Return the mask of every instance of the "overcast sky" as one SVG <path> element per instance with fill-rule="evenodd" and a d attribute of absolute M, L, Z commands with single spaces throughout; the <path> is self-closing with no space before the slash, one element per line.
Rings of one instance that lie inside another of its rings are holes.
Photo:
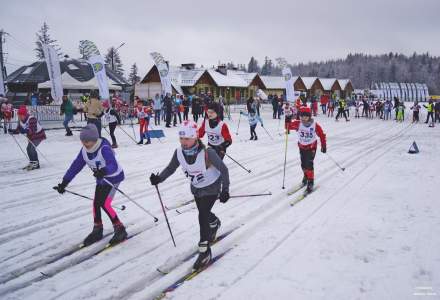
<path fill-rule="evenodd" d="M 395 52 L 410 54 L 414 52 L 427 52 L 440 57 L 440 0 L 352 0 L 313 1 L 285 0 L 222 0 L 212 1 L 206 0 L 130 1 L 94 1 L 15 0 L 1 2 L 0 27 L 12 35 L 6 37 L 6 45 L 8 73 L 20 66 L 34 61 L 35 35 L 45 20 L 50 27 L 51 37 L 57 40 L 63 51 L 72 57 L 79 57 L 78 44 L 81 39 L 93 40 L 103 54 L 111 46 L 125 45 L 119 50 L 126 72 L 135 61 L 142 77 L 153 64 L 149 52 L 158 51 L 173 64 L 194 62 L 198 65 L 211 66 L 220 62 L 248 63 L 251 56 L 255 56 L 261 65 L 266 55 L 271 58 L 284 57 L 291 63 L 326 60 L 333 58 L 343 58 L 350 52 L 362 52 L 372 54 Z"/>

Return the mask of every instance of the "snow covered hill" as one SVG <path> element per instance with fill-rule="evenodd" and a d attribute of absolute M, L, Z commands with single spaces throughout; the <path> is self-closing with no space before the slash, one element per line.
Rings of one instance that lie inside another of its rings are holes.
<path fill-rule="evenodd" d="M 327 134 L 329 154 L 347 169 L 343 173 L 328 156 L 318 152 L 315 161 L 316 191 L 292 207 L 288 204 L 303 191 L 287 197 L 287 189 L 299 184 L 302 177 L 295 133 L 289 135 L 285 191 L 282 187 L 285 139 L 278 121 L 271 119 L 271 110 L 267 106 L 262 116 L 273 141 L 261 127 L 257 127 L 258 141 L 249 141 L 249 125 L 242 119 L 236 136 L 239 116 L 234 113 L 229 124 L 234 140 L 228 154 L 253 171 L 248 173 L 226 157 L 231 177 L 231 195 L 272 192 L 270 196 L 261 197 L 233 198 L 225 204 L 216 203 L 213 210 L 223 223 L 219 233 L 234 231 L 212 247 L 213 255 L 227 253 L 207 269 L 165 297 L 171 299 L 413 299 L 417 295 L 431 295 L 430 299 L 440 298 L 440 208 L 439 199 L 440 127 L 429 128 L 424 124 L 397 123 L 393 121 L 355 119 L 337 122 L 321 115 L 316 118 Z M 58 183 L 80 148 L 77 131 L 74 138 L 66 137 L 62 131 L 47 131 L 48 139 L 38 147 L 51 162 L 40 156 L 42 169 L 30 172 L 20 170 L 25 164 L 22 154 L 9 136 L 0 135 L 0 208 L 3 225 L 0 234 L 0 299 L 153 299 L 185 273 L 192 265 L 194 258 L 184 261 L 196 248 L 199 236 L 196 205 L 192 203 L 175 210 L 169 209 L 168 215 L 178 246 L 173 248 L 155 189 L 149 184 L 148 175 L 165 167 L 178 143 L 176 128 L 165 130 L 166 138 L 147 146 L 137 146 L 121 131 L 116 131 L 120 146 L 115 152 L 128 177 L 119 188 L 159 218 L 158 224 L 120 194 L 116 194 L 115 206 L 125 205 L 128 209 L 117 212 L 132 238 L 104 252 L 94 255 L 110 239 L 111 234 L 99 243 L 67 255 L 92 230 L 93 222 L 91 201 L 73 195 L 56 193 L 51 187 Z M 192 199 L 187 180 L 179 169 L 170 179 L 159 185 L 165 203 L 169 208 Z M 94 182 L 89 170 L 84 169 L 69 187 L 73 191 L 93 197 Z M 421 153 L 411 155 L 406 152 L 413 141 L 417 142 Z M 104 233 L 112 234 L 110 222 L 104 217 Z M 158 272 L 157 268 L 172 266 L 171 272 L 165 275 Z M 24 137 L 18 139 L 25 145 Z"/>

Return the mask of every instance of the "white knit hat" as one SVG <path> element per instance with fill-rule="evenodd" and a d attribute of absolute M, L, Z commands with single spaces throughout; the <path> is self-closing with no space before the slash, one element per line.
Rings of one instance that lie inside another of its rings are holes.
<path fill-rule="evenodd" d="M 178 132 L 179 136 L 179 137 L 186 138 L 196 138 L 198 137 L 197 130 L 197 124 L 193 121 L 185 120 L 181 125 Z"/>

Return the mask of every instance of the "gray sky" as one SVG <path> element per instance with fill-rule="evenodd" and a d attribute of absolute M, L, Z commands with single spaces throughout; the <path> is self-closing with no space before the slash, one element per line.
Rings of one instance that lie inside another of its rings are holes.
<path fill-rule="evenodd" d="M 149 52 L 158 51 L 173 64 L 194 62 L 198 65 L 211 66 L 220 62 L 248 63 L 251 56 L 255 56 L 261 65 L 266 55 L 271 58 L 284 57 L 291 63 L 326 60 L 333 58 L 343 58 L 350 52 L 362 52 L 372 54 L 399 52 L 406 54 L 429 52 L 433 55 L 440 56 L 440 0 L 364 0 L 360 1 L 338 0 L 325 1 L 273 0 L 230 0 L 212 1 L 206 0 L 130 1 L 94 1 L 14 0 L 0 3 L 0 27 L 13 36 L 6 39 L 8 74 L 19 66 L 35 61 L 34 48 L 35 34 L 45 20 L 50 27 L 51 37 L 57 40 L 63 51 L 73 57 L 79 57 L 78 44 L 81 39 L 93 40 L 103 54 L 110 47 L 126 43 L 119 51 L 127 74 L 132 63 L 136 62 L 142 77 L 153 64 Z"/>

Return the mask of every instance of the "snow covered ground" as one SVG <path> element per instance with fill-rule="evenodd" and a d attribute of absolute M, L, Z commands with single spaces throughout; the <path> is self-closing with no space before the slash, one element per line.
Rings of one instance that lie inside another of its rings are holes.
<path fill-rule="evenodd" d="M 235 198 L 224 204 L 216 203 L 214 211 L 222 221 L 220 233 L 236 229 L 213 247 L 213 256 L 227 251 L 225 255 L 206 270 L 165 297 L 172 299 L 413 299 L 419 295 L 435 299 L 440 298 L 440 209 L 438 187 L 440 183 L 439 169 L 440 137 L 439 127 L 429 128 L 424 124 L 397 123 L 390 121 L 355 119 L 337 122 L 321 115 L 316 118 L 327 133 L 329 154 L 347 169 L 341 172 L 326 155 L 318 152 L 315 161 L 317 191 L 292 207 L 288 203 L 299 195 L 287 196 L 282 187 L 285 140 L 268 106 L 263 113 L 264 124 L 273 137 L 272 141 L 261 127 L 257 127 L 258 142 L 249 141 L 249 126 L 242 118 L 237 136 L 238 114 L 233 114 L 229 123 L 234 142 L 227 153 L 253 171 L 248 174 L 231 160 L 224 158 L 231 175 L 231 195 L 270 192 L 271 196 L 248 198 Z M 189 269 L 194 259 L 182 262 L 183 258 L 196 249 L 198 238 L 197 211 L 194 204 L 182 207 L 179 213 L 171 209 L 168 214 L 178 248 L 173 247 L 155 190 L 149 183 L 149 174 L 161 170 L 168 162 L 178 142 L 175 128 L 165 130 L 167 138 L 147 146 L 136 146 L 121 130 L 116 131 L 120 146 L 116 151 L 127 177 L 119 188 L 161 219 L 156 224 L 145 213 L 119 194 L 113 204 L 127 206 L 126 210 L 118 213 L 130 234 L 138 234 L 124 243 L 97 255 L 92 255 L 110 239 L 111 234 L 101 242 L 61 258 L 63 254 L 80 243 L 93 227 L 91 201 L 67 194 L 60 195 L 51 189 L 60 179 L 80 148 L 78 138 L 65 137 L 63 130 L 47 131 L 48 138 L 39 148 L 51 162 L 40 156 L 42 169 L 30 172 L 20 170 L 26 161 L 10 136 L 0 135 L 0 209 L 3 225 L 0 234 L 0 299 L 152 299 Z M 160 186 L 163 200 L 168 207 L 192 199 L 187 180 L 179 171 Z M 289 136 L 286 187 L 291 188 L 302 179 L 295 133 Z M 95 183 L 89 171 L 84 169 L 68 188 L 92 197 Z M 414 139 L 422 152 L 413 155 L 406 153 Z M 177 265 L 167 276 L 156 271 L 157 267 Z M 105 232 L 113 233 L 108 220 L 103 216 Z M 25 139 L 22 135 L 19 139 L 24 147 Z"/>

